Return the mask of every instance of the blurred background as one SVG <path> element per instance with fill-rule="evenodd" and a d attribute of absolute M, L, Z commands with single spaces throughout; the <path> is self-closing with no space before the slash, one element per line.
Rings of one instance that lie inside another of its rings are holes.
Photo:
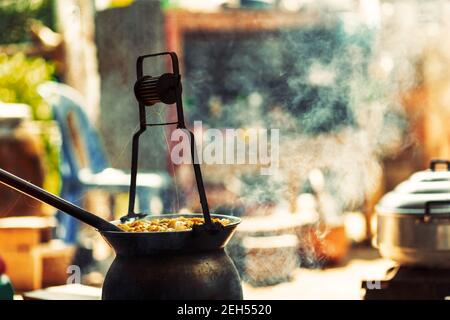
<path fill-rule="evenodd" d="M 360 280 L 383 275 L 390 262 L 380 258 L 373 245 L 375 230 L 375 206 L 381 197 L 416 171 L 425 169 L 432 158 L 449 158 L 450 148 L 447 120 L 450 115 L 450 60 L 449 21 L 443 17 L 450 13 L 450 1 L 354 0 L 190 0 L 0 0 L 0 167 L 112 221 L 127 212 L 132 133 L 138 128 L 138 110 L 133 91 L 136 58 L 140 55 L 169 50 L 179 54 L 183 84 L 183 95 L 189 126 L 199 119 L 206 128 L 280 129 L 280 170 L 274 175 L 262 176 L 257 165 L 202 165 L 211 211 L 243 217 L 243 221 L 227 249 L 244 281 L 244 297 L 257 299 L 360 298 Z M 17 294 L 66 284 L 70 266 L 80 267 L 82 285 L 99 288 L 114 253 L 94 230 L 6 187 L 0 186 L 0 254 L 7 269 L 0 268 L 10 279 Z M 140 210 L 157 214 L 200 211 L 190 166 L 173 166 L 168 155 L 170 132 L 156 127 L 142 137 L 139 171 L 155 174 L 155 181 L 149 181 L 138 195 Z M 152 119 L 170 119 L 174 112 L 158 104 L 150 110 Z M 149 74 L 161 74 L 167 67 L 164 59 L 146 67 Z"/>

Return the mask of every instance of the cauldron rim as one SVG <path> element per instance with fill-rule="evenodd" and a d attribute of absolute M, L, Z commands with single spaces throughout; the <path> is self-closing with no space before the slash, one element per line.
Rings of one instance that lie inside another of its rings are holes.
<path fill-rule="evenodd" d="M 211 217 L 231 219 L 231 223 L 217 231 L 201 230 L 172 231 L 166 232 L 129 232 L 107 231 L 99 231 L 102 236 L 111 246 L 115 251 L 117 255 L 152 255 L 159 253 L 170 251 L 175 252 L 181 252 L 186 251 L 197 252 L 222 249 L 227 244 L 241 220 L 239 217 L 215 214 L 211 214 Z M 143 219 L 155 219 L 179 217 L 203 217 L 203 215 L 198 213 L 192 214 L 175 214 L 153 215 L 148 215 Z M 111 223 L 117 224 L 121 222 L 118 220 Z"/>
<path fill-rule="evenodd" d="M 168 218 L 183 217 L 188 217 L 192 218 L 197 217 L 203 218 L 203 214 L 199 213 L 187 213 L 185 214 L 172 214 L 152 215 L 148 215 L 143 218 L 138 220 L 147 220 Z M 188 233 L 193 231 L 191 230 L 170 231 L 158 232 L 153 232 L 149 231 L 141 232 L 132 232 L 110 231 L 104 231 L 96 230 L 101 233 L 134 234 L 163 234 L 184 233 Z M 236 228 L 238 224 L 240 224 L 242 220 L 238 217 L 226 215 L 216 214 L 211 214 L 211 218 L 219 218 L 230 219 L 231 223 L 223 227 L 224 229 L 231 228 Z M 116 226 L 122 222 L 119 220 L 115 220 L 110 222 Z"/>

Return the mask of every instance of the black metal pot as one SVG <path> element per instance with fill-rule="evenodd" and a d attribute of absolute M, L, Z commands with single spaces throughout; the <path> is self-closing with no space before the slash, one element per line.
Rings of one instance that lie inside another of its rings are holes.
<path fill-rule="evenodd" d="M 243 298 L 239 275 L 231 260 L 225 252 L 224 247 L 231 237 L 241 219 L 233 217 L 218 215 L 212 215 L 212 217 L 231 219 L 231 223 L 220 230 L 212 231 L 202 229 L 200 230 L 171 232 L 142 232 L 138 233 L 109 231 L 101 233 L 107 242 L 112 246 L 116 253 L 116 257 L 111 266 L 104 281 L 102 299 L 201 299 L 205 300 L 216 299 L 235 300 Z M 163 215 L 169 218 L 184 216 L 189 217 L 202 217 L 202 213 L 190 215 Z M 148 216 L 144 219 L 156 219 L 162 216 Z"/>
<path fill-rule="evenodd" d="M 223 249 L 204 252 L 166 253 L 161 252 L 153 255 L 135 256 L 117 256 L 111 266 L 106 276 L 103 286 L 102 299 L 107 300 L 125 300 L 129 299 L 138 300 L 181 300 L 186 299 L 217 300 L 242 300 L 242 291 L 238 274 L 232 262 Z"/>
<path fill-rule="evenodd" d="M 232 236 L 241 219 L 236 217 L 220 215 L 210 215 L 213 217 L 230 219 L 231 223 L 221 228 L 195 228 L 189 231 L 165 232 L 125 232 L 116 226 L 120 221 L 109 222 L 66 201 L 20 178 L 0 169 L 0 182 L 69 214 L 96 228 L 115 251 L 116 257 L 107 274 L 104 282 L 102 299 L 214 299 L 242 299 L 242 292 L 239 276 L 231 260 L 225 252 L 224 247 Z M 164 217 L 203 217 L 202 213 L 191 215 L 164 215 Z M 162 217 L 147 215 L 140 219 L 154 219 Z"/>
<path fill-rule="evenodd" d="M 191 157 L 203 214 L 191 215 L 204 218 L 205 224 L 197 225 L 190 231 L 162 232 L 125 232 L 117 226 L 118 220 L 111 223 L 8 172 L 0 168 L 0 182 L 25 194 L 55 207 L 90 225 L 98 230 L 115 251 L 117 255 L 108 272 L 104 284 L 103 299 L 242 299 L 242 291 L 238 274 L 232 262 L 225 252 L 224 247 L 231 237 L 241 219 L 231 216 L 211 215 L 209 209 L 199 163 L 196 155 L 194 134 L 185 127 L 181 95 L 181 83 L 177 56 L 172 51 L 141 56 L 137 60 L 137 79 L 135 90 L 139 103 L 140 126 L 133 136 L 131 174 L 128 214 L 120 219 L 124 222 L 139 219 L 153 219 L 162 217 L 135 213 L 134 206 L 135 201 L 138 160 L 139 138 L 148 126 L 171 125 L 176 124 L 178 129 L 184 129 L 189 134 L 191 151 Z M 164 123 L 147 123 L 146 107 L 159 102 L 177 105 L 177 121 Z M 143 59 L 159 56 L 170 56 L 172 63 L 172 72 L 159 77 L 143 76 Z M 231 223 L 225 226 L 211 220 L 211 216 L 229 219 Z M 186 215 L 166 215 L 166 217 L 177 217 Z"/>

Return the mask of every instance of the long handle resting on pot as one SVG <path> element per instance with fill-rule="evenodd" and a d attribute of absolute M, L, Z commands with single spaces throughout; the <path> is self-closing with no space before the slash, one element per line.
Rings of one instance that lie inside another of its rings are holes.
<path fill-rule="evenodd" d="M 93 227 L 101 231 L 124 231 L 112 223 L 111 223 L 77 206 L 57 196 L 42 189 L 37 186 L 10 173 L 0 168 L 0 182 L 24 194 L 54 207 Z"/>

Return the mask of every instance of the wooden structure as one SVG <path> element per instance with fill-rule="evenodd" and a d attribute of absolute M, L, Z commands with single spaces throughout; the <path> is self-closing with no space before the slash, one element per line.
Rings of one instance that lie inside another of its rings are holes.
<path fill-rule="evenodd" d="M 67 268 L 70 264 L 74 253 L 74 247 L 70 246 L 58 241 L 51 241 L 52 234 L 52 229 L 55 224 L 52 218 L 34 217 L 15 217 L 13 218 L 4 218 L 0 219 L 0 252 L 6 264 L 6 273 L 13 283 L 15 290 L 19 292 L 23 291 L 39 289 L 46 286 L 65 284 L 68 276 L 67 272 Z"/>
<path fill-rule="evenodd" d="M 177 52 L 179 55 L 181 68 L 183 68 L 183 58 L 184 36 L 188 32 L 222 33 L 235 32 L 250 33 L 274 31 L 282 29 L 295 28 L 315 25 L 319 20 L 319 14 L 303 13 L 296 13 L 283 11 L 269 10 L 232 10 L 207 13 L 178 10 L 167 11 L 165 15 L 166 45 L 168 50 Z"/>

